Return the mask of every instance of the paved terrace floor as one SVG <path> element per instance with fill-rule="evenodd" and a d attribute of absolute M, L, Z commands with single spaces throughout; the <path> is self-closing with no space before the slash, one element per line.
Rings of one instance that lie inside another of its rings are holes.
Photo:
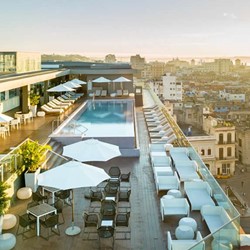
<path fill-rule="evenodd" d="M 108 170 L 110 166 L 119 165 L 123 173 L 132 172 L 130 184 L 131 192 L 130 208 L 125 208 L 119 205 L 117 210 L 122 212 L 129 209 L 131 211 L 130 224 L 130 234 L 116 234 L 114 248 L 119 250 L 122 249 L 140 249 L 147 250 L 158 249 L 156 250 L 166 249 L 167 244 L 166 233 L 169 230 L 173 236 L 180 217 L 165 218 L 165 223 L 161 221 L 159 205 L 160 197 L 165 193 L 156 194 L 154 183 L 153 175 L 148 155 L 148 145 L 149 141 L 142 111 L 140 108 L 137 108 L 137 117 L 139 138 L 140 150 L 140 158 L 116 158 L 105 163 L 97 162 L 92 164 Z M 61 236 L 53 236 L 47 241 L 40 237 L 34 237 L 24 241 L 21 236 L 17 236 L 17 243 L 15 249 L 27 250 L 32 249 L 61 249 L 65 250 L 72 249 L 110 249 L 111 242 L 107 240 L 103 241 L 99 244 L 97 240 L 82 240 L 86 238 L 82 230 L 81 234 L 74 236 L 67 236 L 64 231 L 71 224 L 71 207 L 64 207 L 65 223 L 59 227 L 61 232 Z M 11 136 L 6 138 L 1 145 L 1 152 L 6 152 L 10 147 L 18 145 L 19 142 L 28 137 L 32 139 L 37 139 L 41 142 L 46 141 L 51 130 L 51 122 L 57 117 L 49 116 L 42 118 L 35 118 L 33 122 L 24 126 L 19 130 L 11 132 Z M 90 201 L 84 198 L 85 194 L 88 190 L 83 188 L 75 189 L 75 224 L 83 230 L 83 222 L 82 215 L 83 211 L 89 210 Z M 17 215 L 25 213 L 27 204 L 30 200 L 25 201 L 16 201 L 9 212 Z M 191 216 L 198 221 L 198 230 L 200 230 L 203 236 L 207 235 L 208 230 L 205 224 L 201 222 L 200 214 L 192 211 Z M 7 231 L 15 233 L 17 228 Z M 127 185 L 121 188 L 128 188 Z"/>

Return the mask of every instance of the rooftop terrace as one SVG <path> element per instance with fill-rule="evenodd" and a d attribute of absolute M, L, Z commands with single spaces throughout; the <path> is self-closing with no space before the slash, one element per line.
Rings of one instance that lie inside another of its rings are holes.
<path fill-rule="evenodd" d="M 104 163 L 93 162 L 93 165 L 99 166 L 107 171 L 111 166 L 118 165 L 123 173 L 131 172 L 131 176 L 130 183 L 122 183 L 120 188 L 125 189 L 131 188 L 131 197 L 129 207 L 118 203 L 118 212 L 130 211 L 131 213 L 129 228 L 115 234 L 114 249 L 166 249 L 168 244 L 167 235 L 168 230 L 175 240 L 175 230 L 181 217 L 179 216 L 170 216 L 165 218 L 164 223 L 161 219 L 160 206 L 160 199 L 167 191 L 163 191 L 157 194 L 155 186 L 155 182 L 149 154 L 149 140 L 147 128 L 142 108 L 136 108 L 138 129 L 138 134 L 140 149 L 140 158 L 116 158 Z M 108 239 L 104 241 L 98 242 L 97 235 L 93 236 L 94 240 L 90 240 L 89 235 L 84 234 L 83 221 L 82 215 L 84 211 L 98 212 L 98 208 L 90 208 L 90 201 L 84 197 L 88 193 L 88 189 L 84 188 L 75 189 L 75 224 L 83 230 L 79 235 L 73 236 L 66 235 L 64 231 L 71 223 L 71 207 L 65 207 L 63 212 L 65 217 L 65 223 L 59 226 L 61 232 L 60 236 L 53 236 L 47 241 L 40 237 L 34 237 L 24 241 L 21 236 L 17 236 L 17 243 L 15 249 L 103 249 L 110 249 L 111 243 Z M 219 202 L 224 205 L 229 216 L 233 220 L 238 232 L 239 226 L 239 214 L 216 181 L 211 175 L 204 165 L 197 153 L 192 149 L 185 137 L 179 128 L 167 113 L 162 105 L 153 94 L 146 90 L 144 93 L 144 106 L 150 106 L 156 103 L 162 109 L 177 136 L 177 139 L 174 144 L 188 149 L 191 159 L 198 163 L 198 173 L 203 179 L 208 182 L 212 189 L 214 202 L 218 205 Z M 44 118 L 36 118 L 32 124 L 28 124 L 20 130 L 14 131 L 10 138 L 1 145 L 1 152 L 5 151 L 12 146 L 16 146 L 19 142 L 27 137 L 34 139 L 38 139 L 41 143 L 44 143 L 51 131 L 51 124 L 55 117 L 46 117 Z M 196 220 L 198 225 L 198 229 L 205 240 L 206 249 L 211 249 L 211 243 L 213 239 L 210 235 L 209 229 L 206 224 L 202 219 L 199 211 L 191 211 L 189 216 Z M 30 200 L 15 200 L 9 212 L 18 215 L 26 212 L 27 204 Z M 14 233 L 17 231 L 17 227 L 7 231 Z M 185 196 L 182 183 L 180 189 Z M 215 234 L 220 235 L 220 230 Z M 55 165 L 58 165 L 55 160 Z"/>

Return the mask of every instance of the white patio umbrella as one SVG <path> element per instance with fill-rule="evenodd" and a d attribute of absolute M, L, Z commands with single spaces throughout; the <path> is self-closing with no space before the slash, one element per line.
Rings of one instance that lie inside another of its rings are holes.
<path fill-rule="evenodd" d="M 91 187 L 96 186 L 103 181 L 109 179 L 110 177 L 103 169 L 75 161 L 70 161 L 42 173 L 38 175 L 38 185 L 43 186 L 47 186 L 63 190 L 72 189 L 72 225 L 66 229 L 66 235 L 75 235 L 80 233 L 81 229 L 74 225 L 74 194 L 73 189 L 77 188 L 86 187 Z"/>
<path fill-rule="evenodd" d="M 93 161 L 107 161 L 113 158 L 117 157 L 121 155 L 121 153 L 118 146 L 100 141 L 96 139 L 89 139 L 87 140 L 86 140 L 71 144 L 63 147 L 63 155 L 82 162 Z"/>
<path fill-rule="evenodd" d="M 47 90 L 47 92 L 64 92 L 75 91 L 74 89 L 63 85 L 64 84 L 60 84 Z"/>
<path fill-rule="evenodd" d="M 123 89 L 123 85 L 121 84 L 124 82 L 131 82 L 131 80 L 126 78 L 122 76 L 118 78 L 114 80 L 113 79 L 113 83 L 120 83 L 121 85 L 121 89 Z"/>
<path fill-rule="evenodd" d="M 3 122 L 9 122 L 15 118 L 13 118 L 4 114 L 0 114 L 0 123 Z"/>
<path fill-rule="evenodd" d="M 112 81 L 104 77 L 100 77 L 94 80 L 91 81 L 94 83 L 109 83 Z"/>
<path fill-rule="evenodd" d="M 72 82 L 73 81 L 68 81 L 62 84 L 64 85 L 64 86 L 75 89 L 76 88 L 82 87 L 80 86 L 82 85 Z"/>
<path fill-rule="evenodd" d="M 87 83 L 87 82 L 81 80 L 74 78 L 76 79 L 72 79 L 71 82 L 76 83 L 80 85 L 88 84 Z"/>

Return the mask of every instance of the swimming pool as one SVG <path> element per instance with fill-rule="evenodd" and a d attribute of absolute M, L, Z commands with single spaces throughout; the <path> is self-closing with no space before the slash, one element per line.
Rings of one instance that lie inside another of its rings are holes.
<path fill-rule="evenodd" d="M 110 143 L 114 144 L 119 146 L 121 151 L 135 149 L 136 147 L 136 133 L 134 105 L 134 100 L 125 100 L 121 99 L 119 100 L 94 100 L 96 101 L 89 100 L 82 105 L 61 125 L 49 136 L 65 145 L 67 145 L 82 140 L 92 138 L 98 139 Z"/>

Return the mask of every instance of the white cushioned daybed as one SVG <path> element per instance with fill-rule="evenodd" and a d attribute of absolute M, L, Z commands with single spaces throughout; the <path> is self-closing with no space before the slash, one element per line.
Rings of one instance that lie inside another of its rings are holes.
<path fill-rule="evenodd" d="M 155 182 L 157 193 L 160 191 L 165 190 L 175 189 L 179 189 L 180 185 L 180 181 L 176 172 L 175 171 L 173 176 L 167 176 L 155 175 Z"/>
<path fill-rule="evenodd" d="M 161 211 L 162 221 L 164 221 L 164 217 L 167 216 L 176 215 L 180 215 L 189 216 L 190 211 L 190 207 L 188 202 L 186 198 L 175 198 L 169 199 L 161 198 L 160 201 L 160 207 Z"/>
<path fill-rule="evenodd" d="M 199 179 L 200 177 L 197 172 L 197 165 L 195 161 L 189 160 L 187 161 L 179 161 L 175 162 L 175 166 L 176 170 L 177 171 L 180 178 L 180 181 L 189 181 L 195 179 Z"/>
<path fill-rule="evenodd" d="M 198 231 L 197 230 L 196 237 L 197 238 L 190 240 L 176 240 L 172 239 L 170 232 L 168 230 L 167 234 L 168 248 L 168 250 L 184 250 L 188 249 L 199 250 L 205 250 L 205 242 L 201 240 L 203 239 L 201 233 Z M 192 248 L 192 246 L 193 246 L 199 242 L 202 241 L 201 243 L 196 246 Z"/>
<path fill-rule="evenodd" d="M 212 190 L 208 183 L 204 181 L 192 181 L 188 182 L 184 182 L 184 189 L 189 201 L 190 201 L 191 206 L 191 210 L 200 210 L 203 205 L 210 205 L 215 206 L 215 204 L 212 198 L 211 199 L 212 194 Z"/>
<path fill-rule="evenodd" d="M 223 207 L 219 206 L 204 205 L 201 209 L 201 214 L 202 218 L 206 223 L 211 233 L 216 233 L 212 236 L 216 239 L 225 239 L 229 242 L 230 242 L 234 245 L 238 246 L 239 244 L 239 227 L 237 228 L 234 222 L 228 223 L 232 220 L 231 219 L 229 215 Z M 219 229 L 223 226 L 225 226 L 221 229 Z M 217 232 L 215 231 L 220 230 Z"/>

